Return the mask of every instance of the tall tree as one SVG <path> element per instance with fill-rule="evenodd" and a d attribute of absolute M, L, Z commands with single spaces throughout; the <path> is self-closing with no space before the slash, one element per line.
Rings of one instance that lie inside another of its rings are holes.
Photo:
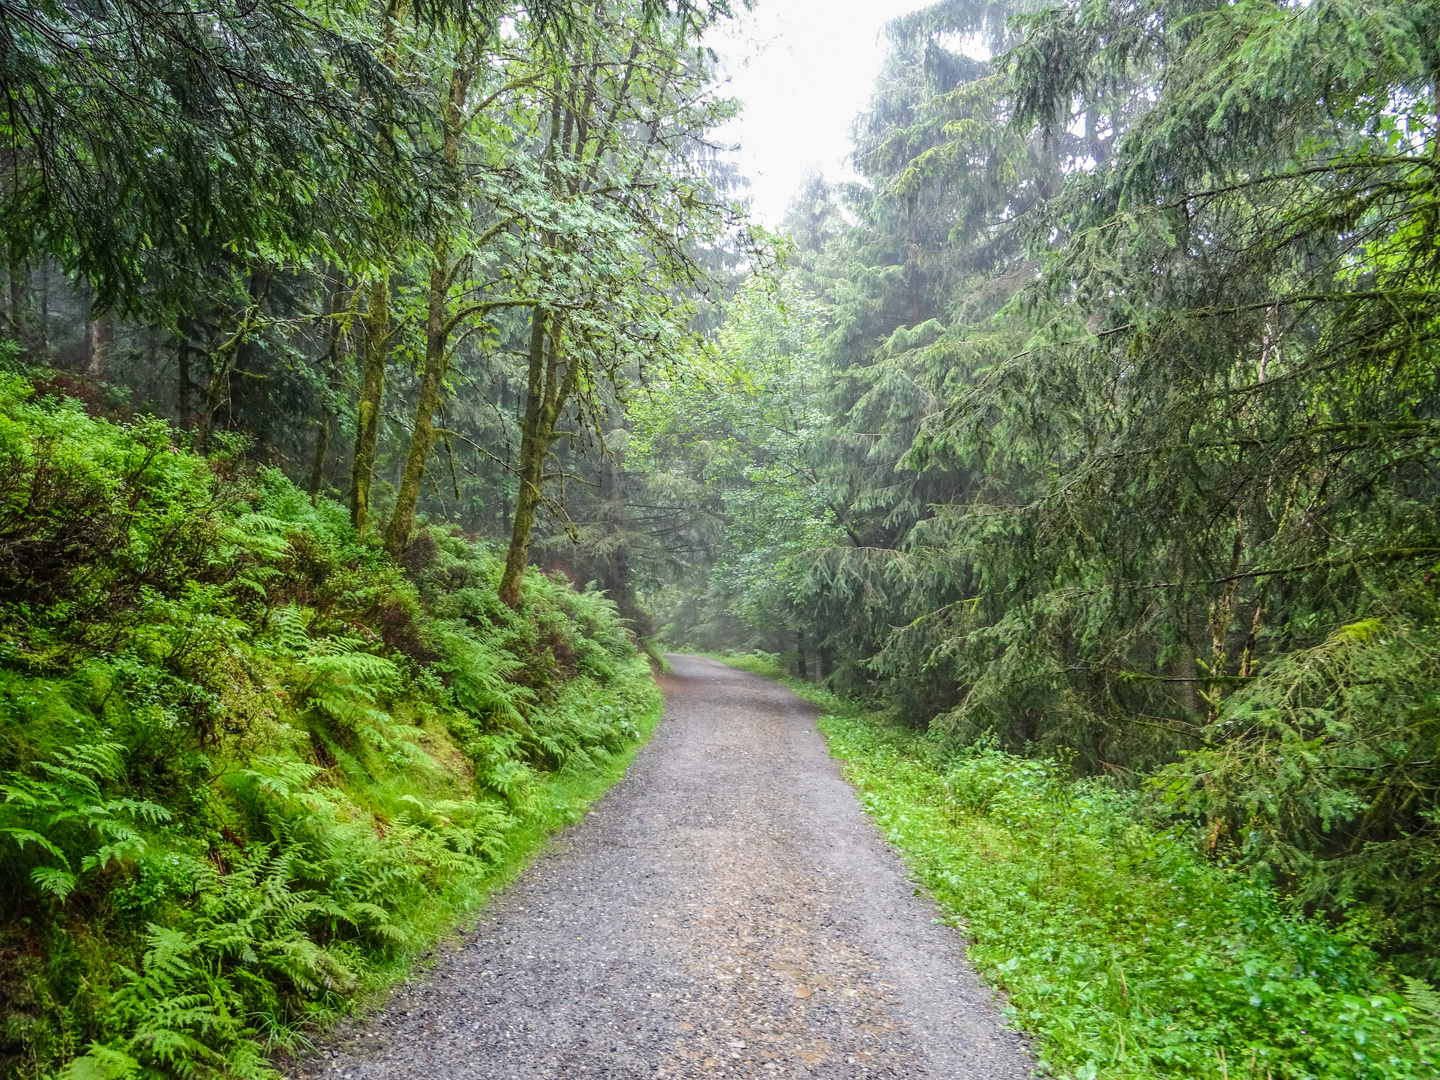
<path fill-rule="evenodd" d="M 703 167 L 703 133 L 733 108 L 707 89 L 711 75 L 694 42 L 712 17 L 698 13 L 655 19 L 638 7 L 592 8 L 583 33 L 568 40 L 568 55 L 579 59 L 557 67 L 536 87 L 548 107 L 548 128 L 531 187 L 507 202 L 534 232 L 537 241 L 518 276 L 533 293 L 517 474 L 519 482 L 507 560 L 499 591 L 505 603 L 518 604 L 536 512 L 543 506 L 552 444 L 564 434 L 558 423 L 567 412 L 602 440 L 607 407 L 602 391 L 644 379 L 646 368 L 667 365 L 682 355 L 694 293 L 705 290 L 707 277 L 694 252 L 723 228 L 731 209 L 714 194 Z"/>

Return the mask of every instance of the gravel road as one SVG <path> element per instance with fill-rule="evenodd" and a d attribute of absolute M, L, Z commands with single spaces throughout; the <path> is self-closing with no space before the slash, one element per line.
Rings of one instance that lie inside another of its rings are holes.
<path fill-rule="evenodd" d="M 580 823 L 566 831 L 468 930 L 439 946 L 433 968 L 394 994 L 385 1008 L 338 1031 L 294 1076 L 363 1079 L 435 1078 L 888 1077 L 987 1080 L 1029 1077 L 1034 1064 L 1020 1037 L 1004 1029 L 990 994 L 963 960 L 963 939 L 939 922 L 862 810 L 814 727 L 814 708 L 774 683 L 701 658 L 672 655 L 675 674 L 663 680 L 667 704 L 662 722 L 627 774 Z"/>

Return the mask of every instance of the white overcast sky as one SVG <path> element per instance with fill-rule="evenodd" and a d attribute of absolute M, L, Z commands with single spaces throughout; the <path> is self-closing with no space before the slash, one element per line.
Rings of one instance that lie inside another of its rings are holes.
<path fill-rule="evenodd" d="M 815 166 L 830 180 L 854 178 L 847 162 L 850 126 L 858 111 L 867 103 L 885 51 L 882 29 L 888 19 L 926 5 L 927 0 L 757 0 L 754 11 L 740 16 L 710 36 L 708 43 L 721 55 L 729 80 L 728 92 L 745 103 L 743 115 L 715 133 L 719 142 L 740 145 L 733 158 L 750 181 L 755 215 L 765 225 L 777 225 L 807 170 Z"/>

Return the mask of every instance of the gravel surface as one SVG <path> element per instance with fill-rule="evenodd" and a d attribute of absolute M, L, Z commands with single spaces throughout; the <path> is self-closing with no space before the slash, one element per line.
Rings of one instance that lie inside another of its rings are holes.
<path fill-rule="evenodd" d="M 315 1078 L 786 1077 L 1025 1078 L 1034 1064 L 1019 1035 L 1004 1029 L 992 997 L 963 959 L 963 939 L 938 921 L 859 805 L 813 725 L 815 709 L 774 683 L 701 658 L 672 655 L 676 674 L 663 680 L 667 706 L 662 722 L 627 774 L 580 823 L 566 831 L 467 931 L 438 946 L 434 967 L 395 993 L 385 1008 L 340 1030 L 293 1074 Z"/>

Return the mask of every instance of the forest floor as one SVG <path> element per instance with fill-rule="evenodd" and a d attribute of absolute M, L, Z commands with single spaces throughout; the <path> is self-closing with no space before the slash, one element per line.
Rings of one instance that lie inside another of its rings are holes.
<path fill-rule="evenodd" d="M 567 830 L 473 926 L 441 943 L 432 967 L 393 995 L 382 1010 L 347 1023 L 291 1075 L 366 1080 L 410 1078 L 785 1076 L 981 1080 L 1027 1077 L 1034 1064 L 1020 1036 L 1004 1028 L 997 1004 L 963 958 L 963 939 L 936 918 L 847 786 L 814 725 L 815 709 L 775 683 L 704 659 L 676 655 L 660 725 L 629 771 L 585 820 Z"/>

